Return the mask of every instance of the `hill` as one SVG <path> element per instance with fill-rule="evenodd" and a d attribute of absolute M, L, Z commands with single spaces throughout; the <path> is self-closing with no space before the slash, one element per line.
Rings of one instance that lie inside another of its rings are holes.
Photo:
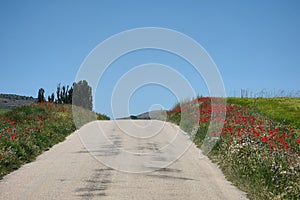
<path fill-rule="evenodd" d="M 12 171 L 18 168 L 23 164 L 34 160 L 37 156 L 57 143 L 62 141 L 77 128 L 95 119 L 95 113 L 97 118 L 98 119 L 105 119 L 110 120 L 107 116 L 88 111 L 80 107 L 77 107 L 76 112 L 79 116 L 74 119 L 72 104 L 57 104 L 46 102 L 43 103 L 36 103 L 31 105 L 15 108 L 0 115 L 0 178 Z"/>
<path fill-rule="evenodd" d="M 37 99 L 32 97 L 24 96 L 13 94 L 0 94 L 0 109 L 10 109 L 26 105 L 29 105 L 34 103 L 37 102 Z"/>
<path fill-rule="evenodd" d="M 120 120 L 121 119 L 127 119 L 144 120 L 157 119 L 163 116 L 165 116 L 167 111 L 163 110 L 152 110 L 154 111 L 145 112 L 141 114 L 137 115 L 132 115 L 128 117 L 121 118 L 117 118 Z"/>
<path fill-rule="evenodd" d="M 221 103 L 224 99 L 206 97 L 202 97 L 175 105 L 173 109 L 168 112 L 168 120 L 179 125 L 182 129 L 192 136 L 194 142 L 204 153 L 208 148 L 208 156 L 215 162 L 216 162 L 227 178 L 241 189 L 247 192 L 250 199 L 300 199 L 300 143 L 299 124 L 300 98 L 228 98 L 226 107 Z M 199 125 L 194 136 L 195 125 Z M 218 124 L 222 122 L 222 117 L 225 117 L 224 124 Z M 199 111 L 200 120 L 196 117 Z M 199 105 L 199 109 L 193 109 Z M 226 115 L 223 113 L 226 109 Z"/>
<path fill-rule="evenodd" d="M 282 98 L 228 98 L 226 103 L 233 104 L 250 107 L 249 108 L 254 112 L 256 112 L 269 117 L 273 119 L 282 123 L 291 125 L 292 126 L 297 129 L 300 129 L 300 98 L 280 97 Z"/>

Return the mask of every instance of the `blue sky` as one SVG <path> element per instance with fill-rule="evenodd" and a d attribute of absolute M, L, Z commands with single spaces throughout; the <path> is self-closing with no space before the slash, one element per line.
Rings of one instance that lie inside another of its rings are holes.
<path fill-rule="evenodd" d="M 55 0 L 51 1 L 39 0 L 31 1 L 0 0 L 0 60 L 1 76 L 0 93 L 12 93 L 37 97 L 38 88 L 44 88 L 47 95 L 54 91 L 58 82 L 64 85 L 71 84 L 75 79 L 78 69 L 86 57 L 98 44 L 114 34 L 130 29 L 144 27 L 160 27 L 172 29 L 183 33 L 195 40 L 204 47 L 216 64 L 223 79 L 227 95 L 230 96 L 239 93 L 240 89 L 248 89 L 254 93 L 265 89 L 269 91 L 282 89 L 288 91 L 299 90 L 300 58 L 300 2 L 296 0 L 282 1 L 269 0 L 261 1 L 208 1 L 153 1 Z M 135 66 L 150 62 L 162 63 L 171 66 L 188 79 L 195 90 L 199 94 L 208 95 L 206 86 L 201 77 L 196 75 L 189 64 L 177 57 L 164 52 L 152 50 L 130 53 L 117 60 L 107 72 L 100 83 L 96 94 L 95 111 L 111 115 L 111 92 L 117 81 L 122 75 Z M 156 85 L 146 85 L 135 92 L 129 100 L 129 107 L 130 113 L 135 114 L 146 111 L 154 104 L 160 104 L 168 110 L 177 100 L 173 93 L 166 88 Z"/>

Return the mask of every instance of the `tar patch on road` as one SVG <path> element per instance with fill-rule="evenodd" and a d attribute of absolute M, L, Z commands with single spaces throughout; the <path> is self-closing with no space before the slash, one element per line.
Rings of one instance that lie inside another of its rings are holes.
<path fill-rule="evenodd" d="M 105 192 L 111 182 L 111 178 L 112 170 L 114 169 L 109 168 L 106 168 L 102 169 L 95 169 L 93 174 L 90 179 L 84 181 L 86 182 L 86 186 L 82 188 L 79 188 L 75 191 L 77 195 L 78 196 L 83 197 L 81 198 L 85 200 L 89 199 L 93 199 L 95 197 L 107 196 Z"/>

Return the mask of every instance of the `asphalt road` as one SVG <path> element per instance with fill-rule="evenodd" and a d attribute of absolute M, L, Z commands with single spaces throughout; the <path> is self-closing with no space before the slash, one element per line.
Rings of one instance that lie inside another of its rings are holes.
<path fill-rule="evenodd" d="M 0 199 L 28 199 L 32 200 L 51 199 L 94 199 L 115 200 L 128 199 L 132 200 L 179 199 L 203 199 L 207 200 L 226 199 L 247 199 L 246 195 L 228 182 L 220 171 L 207 157 L 203 157 L 197 148 L 189 141 L 187 136 L 174 125 L 157 121 L 136 121 L 124 120 L 122 121 L 99 121 L 88 124 L 69 136 L 64 142 L 56 145 L 48 151 L 39 156 L 36 161 L 23 166 L 18 170 L 4 177 L 0 182 Z"/>

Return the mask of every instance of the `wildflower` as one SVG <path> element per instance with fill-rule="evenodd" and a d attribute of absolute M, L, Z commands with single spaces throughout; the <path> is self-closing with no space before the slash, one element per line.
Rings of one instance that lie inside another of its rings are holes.
<path fill-rule="evenodd" d="M 265 135 L 262 139 L 262 142 L 267 142 L 268 140 L 268 139 Z"/>
<path fill-rule="evenodd" d="M 202 118 L 201 121 L 202 122 L 204 123 L 208 121 L 207 120 L 206 118 Z"/>
<path fill-rule="evenodd" d="M 16 136 L 15 134 L 11 134 L 10 139 L 13 140 L 17 137 Z"/>

